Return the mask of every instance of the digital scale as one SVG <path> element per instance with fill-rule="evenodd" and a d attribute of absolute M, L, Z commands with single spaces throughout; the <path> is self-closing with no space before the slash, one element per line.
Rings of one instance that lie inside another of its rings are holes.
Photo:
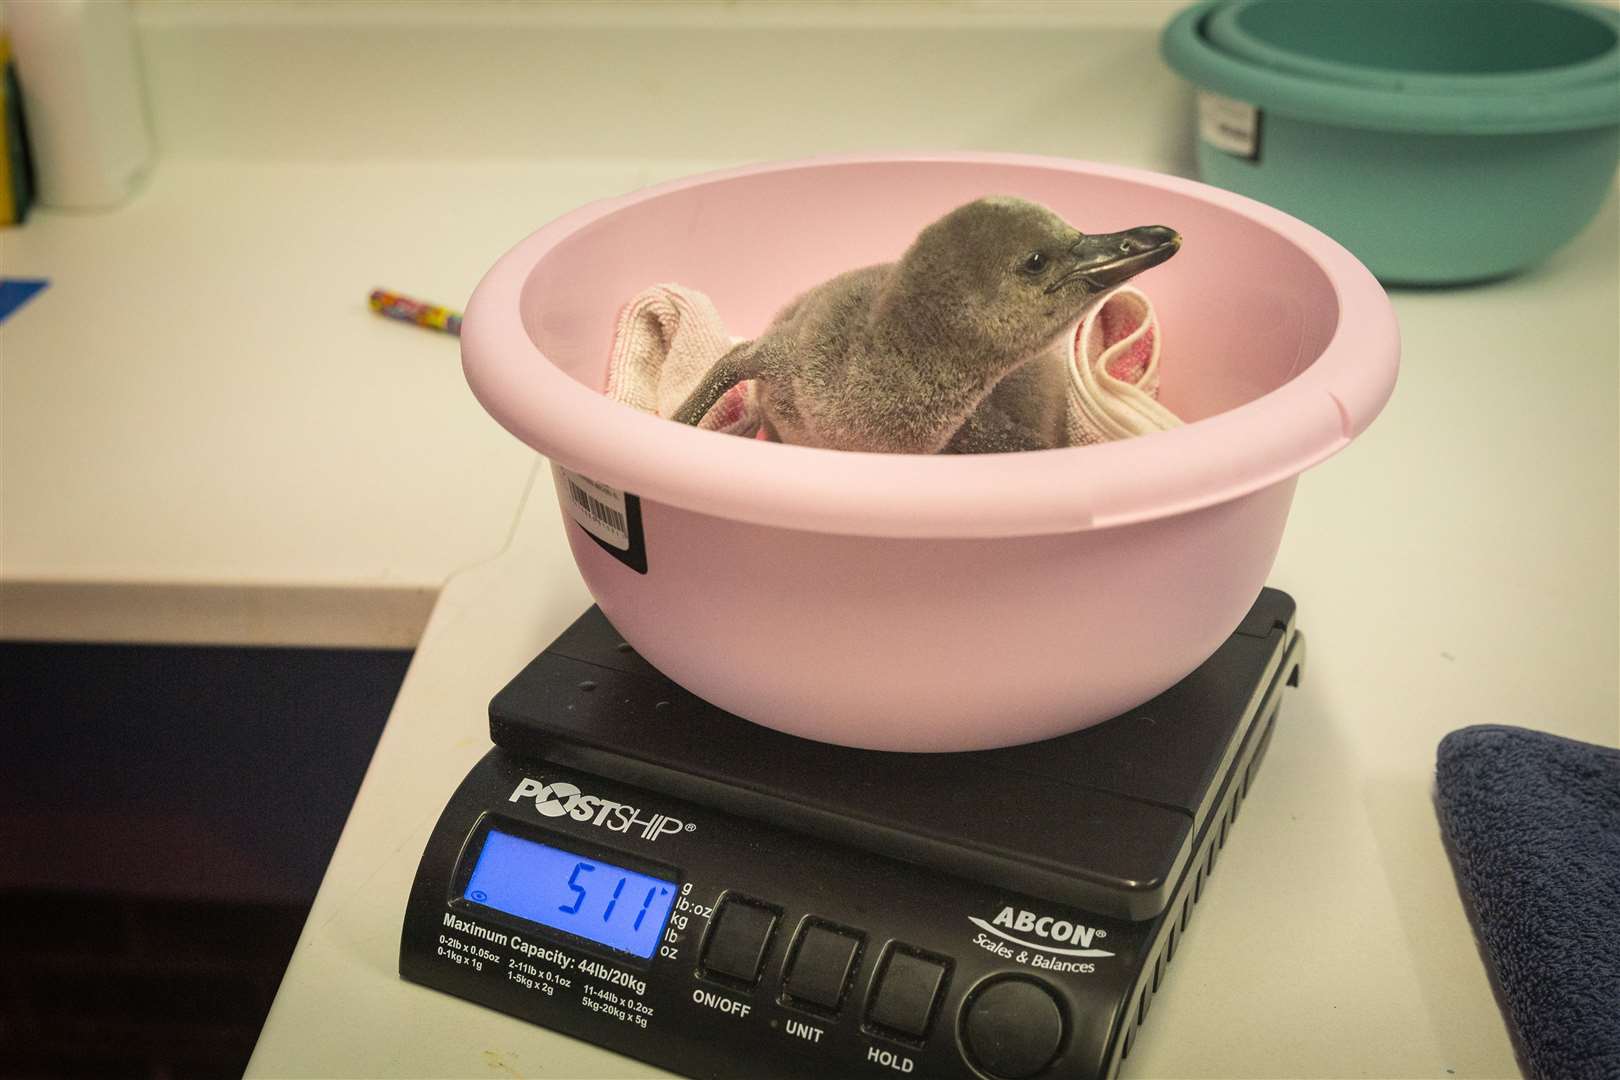
<path fill-rule="evenodd" d="M 1297 685 L 1305 658 L 1291 597 L 1267 588 L 1234 633 L 1204 665 L 1157 698 L 1107 723 L 1041 743 L 952 755 L 863 751 L 804 740 L 740 720 L 683 691 L 638 656 L 593 607 L 495 696 L 489 708 L 493 747 L 460 784 L 436 825 L 417 871 L 403 925 L 399 971 L 406 978 L 691 1077 L 1093 1078 L 1113 1076 L 1128 1053 L 1270 740 L 1285 685 Z"/>

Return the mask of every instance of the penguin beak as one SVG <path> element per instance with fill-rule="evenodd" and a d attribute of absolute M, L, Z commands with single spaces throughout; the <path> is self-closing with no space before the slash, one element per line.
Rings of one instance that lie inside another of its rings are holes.
<path fill-rule="evenodd" d="M 1148 269 L 1166 261 L 1180 248 L 1181 236 L 1173 230 L 1162 226 L 1144 226 L 1116 233 L 1085 236 L 1070 248 L 1070 253 L 1076 261 L 1073 268 L 1046 289 L 1049 294 L 1075 281 L 1082 281 L 1094 291 L 1111 288 Z"/>

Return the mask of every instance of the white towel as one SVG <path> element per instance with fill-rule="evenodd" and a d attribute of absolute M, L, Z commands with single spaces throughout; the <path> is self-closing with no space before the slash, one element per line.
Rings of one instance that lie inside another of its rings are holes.
<path fill-rule="evenodd" d="M 715 362 L 735 344 L 713 304 L 703 293 L 674 284 L 652 286 L 636 296 L 621 312 L 615 334 L 606 394 L 611 399 L 666 418 L 672 416 Z M 699 427 L 752 437 L 762 426 L 751 380 L 731 389 L 708 411 Z"/>
<path fill-rule="evenodd" d="M 1071 344 L 1068 429 L 1071 445 L 1085 445 L 1130 437 L 1180 426 L 1181 421 L 1157 400 L 1162 337 L 1152 303 L 1144 293 L 1130 285 L 1121 285 L 1081 320 Z"/>

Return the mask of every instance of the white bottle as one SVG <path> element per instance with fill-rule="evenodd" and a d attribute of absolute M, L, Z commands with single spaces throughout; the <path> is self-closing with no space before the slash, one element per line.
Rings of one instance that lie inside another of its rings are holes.
<path fill-rule="evenodd" d="M 152 153 L 129 7 L 126 0 L 6 0 L 4 25 L 12 43 L 35 174 L 37 198 L 42 205 L 66 209 L 102 209 L 119 205 L 132 193 L 151 165 Z"/>

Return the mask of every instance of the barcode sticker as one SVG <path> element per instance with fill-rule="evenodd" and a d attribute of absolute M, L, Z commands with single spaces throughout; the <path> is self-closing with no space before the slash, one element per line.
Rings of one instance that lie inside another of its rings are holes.
<path fill-rule="evenodd" d="M 553 465 L 559 486 L 565 496 L 565 504 L 571 516 L 587 532 L 619 551 L 629 552 L 631 546 L 631 536 L 627 515 L 627 501 L 624 493 L 566 469 Z"/>
<path fill-rule="evenodd" d="M 1206 143 L 1227 153 L 1253 161 L 1259 161 L 1261 112 L 1254 104 L 1201 90 L 1197 99 L 1200 138 Z"/>

